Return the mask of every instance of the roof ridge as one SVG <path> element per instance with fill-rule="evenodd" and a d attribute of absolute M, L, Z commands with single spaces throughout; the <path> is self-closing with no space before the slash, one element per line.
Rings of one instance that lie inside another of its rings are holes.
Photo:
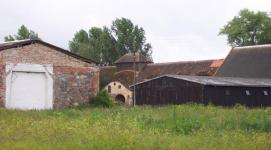
<path fill-rule="evenodd" d="M 262 44 L 260 45 L 256 45 L 242 46 L 234 47 L 233 50 L 247 49 L 257 48 L 261 48 L 270 47 L 271 49 L 271 44 Z"/>
<path fill-rule="evenodd" d="M 15 43 L 20 42 L 31 41 L 31 39 L 25 39 L 21 40 L 16 40 L 10 41 L 0 42 L 0 45 L 3 44 Z"/>
<path fill-rule="evenodd" d="M 222 59 L 210 59 L 206 60 L 198 60 L 184 61 L 169 62 L 156 63 L 150 64 L 148 64 L 148 66 L 163 65 L 173 64 L 184 63 L 198 63 L 207 62 L 211 61 L 209 62 L 213 61 L 224 60 Z"/>
<path fill-rule="evenodd" d="M 46 42 L 39 39 L 31 39 L 27 40 L 23 40 L 18 42 L 19 41 L 15 42 L 9 42 L 12 44 L 8 44 L 8 43 L 0 45 L 0 51 L 5 50 L 16 47 L 25 45 L 29 45 L 35 43 L 37 43 L 45 45 L 52 48 L 57 51 L 61 52 L 65 54 L 80 60 L 88 63 L 96 63 L 97 65 L 97 62 L 88 58 L 86 58 L 84 57 L 71 52 L 71 51 L 65 49 L 52 44 Z"/>

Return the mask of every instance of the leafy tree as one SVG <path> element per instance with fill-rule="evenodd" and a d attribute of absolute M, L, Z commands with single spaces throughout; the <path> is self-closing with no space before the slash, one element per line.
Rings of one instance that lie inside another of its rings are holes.
<path fill-rule="evenodd" d="M 104 27 L 102 28 L 92 27 L 89 31 L 81 30 L 75 34 L 73 39 L 69 43 L 70 51 L 85 57 L 90 58 L 98 62 L 103 65 L 110 65 L 120 57 L 126 53 L 131 52 L 140 52 L 144 55 L 151 57 L 152 48 L 150 43 L 146 43 L 145 31 L 132 23 L 129 19 L 121 18 L 123 19 L 116 19 L 112 24 L 111 28 Z"/>
<path fill-rule="evenodd" d="M 129 19 L 125 18 L 118 19 L 118 18 L 114 21 L 113 22 L 111 28 L 113 32 L 117 42 L 117 47 L 120 52 L 120 55 L 122 55 L 129 52 L 139 52 L 146 56 L 151 57 L 151 52 L 152 54 L 151 48 L 152 50 L 151 44 L 147 43 L 146 42 L 145 32 L 143 28 L 142 27 L 138 27 L 138 25 L 134 25 Z"/>
<path fill-rule="evenodd" d="M 104 65 L 112 64 L 114 61 L 118 56 L 118 54 L 115 47 L 115 43 L 116 43 L 113 37 L 112 37 L 109 29 L 105 27 L 101 28 L 93 27 L 89 30 L 89 32 L 84 31 L 86 30 L 81 30 L 75 34 L 73 40 L 69 42 L 69 46 L 71 50 L 71 52 L 73 52 L 80 55 L 94 60 Z"/>
<path fill-rule="evenodd" d="M 258 11 L 258 12 L 249 11 L 248 9 L 244 9 L 240 11 L 238 16 L 236 16 L 223 27 L 220 32 L 219 35 L 227 35 L 228 40 L 228 44 L 229 44 L 234 47 L 237 46 L 257 45 L 260 44 L 270 44 L 271 42 L 271 19 L 269 15 L 265 12 Z"/>
<path fill-rule="evenodd" d="M 13 35 L 9 35 L 5 37 L 4 38 L 5 41 L 12 41 L 17 40 L 32 39 L 39 39 L 38 34 L 31 30 L 27 29 L 27 27 L 23 25 L 18 29 L 17 35 L 11 36 Z"/>

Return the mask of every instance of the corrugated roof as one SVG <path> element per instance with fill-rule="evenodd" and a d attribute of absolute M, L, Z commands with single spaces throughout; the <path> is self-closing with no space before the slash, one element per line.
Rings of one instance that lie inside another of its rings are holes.
<path fill-rule="evenodd" d="M 39 43 L 47 46 L 53 48 L 53 49 L 63 53 L 80 60 L 88 63 L 97 63 L 97 62 L 92 60 L 75 54 L 69 51 L 64 49 L 51 44 L 43 41 L 42 40 L 34 39 L 25 39 L 27 40 L 22 40 L 12 41 L 8 42 L 0 43 L 0 51 L 2 50 L 6 50 L 12 48 L 24 46 L 29 45 L 35 43 Z"/>
<path fill-rule="evenodd" d="M 271 79 L 265 78 L 245 78 L 231 77 L 227 77 L 201 76 L 194 76 L 176 75 L 165 75 L 163 76 L 162 76 L 138 83 L 134 85 L 136 85 L 148 82 L 152 80 L 164 77 L 169 77 L 188 81 L 205 85 L 218 86 L 222 86 L 241 87 L 271 87 Z"/>
<path fill-rule="evenodd" d="M 134 53 L 128 53 L 126 54 L 121 57 L 116 61 L 115 60 L 115 64 L 126 63 L 132 63 L 134 62 L 134 58 L 135 60 L 135 62 L 141 62 L 148 63 L 152 63 L 153 61 L 149 58 L 139 53 L 135 53 L 135 58 L 134 57 Z"/>
<path fill-rule="evenodd" d="M 215 75 L 217 76 L 228 77 L 240 77 L 261 78 L 271 78 L 271 44 L 266 44 L 268 45 L 259 45 L 253 46 L 237 47 L 232 49 L 224 61 L 224 62 L 220 68 Z"/>

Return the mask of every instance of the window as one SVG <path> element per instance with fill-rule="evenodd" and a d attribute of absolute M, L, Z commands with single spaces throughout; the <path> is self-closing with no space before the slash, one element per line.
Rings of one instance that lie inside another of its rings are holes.
<path fill-rule="evenodd" d="M 250 91 L 248 90 L 244 91 L 246 92 L 246 95 L 251 95 Z"/>
<path fill-rule="evenodd" d="M 121 89 L 121 85 L 119 85 L 118 88 Z"/>
<path fill-rule="evenodd" d="M 226 90 L 225 93 L 226 95 L 230 95 L 230 91 L 228 90 Z"/>
<path fill-rule="evenodd" d="M 268 95 L 268 91 L 263 91 L 264 95 L 267 96 Z"/>
<path fill-rule="evenodd" d="M 111 93 L 111 86 L 109 84 L 108 89 L 108 93 Z"/>

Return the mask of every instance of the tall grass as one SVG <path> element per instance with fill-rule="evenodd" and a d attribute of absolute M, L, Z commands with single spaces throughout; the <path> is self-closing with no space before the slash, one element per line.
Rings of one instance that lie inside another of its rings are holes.
<path fill-rule="evenodd" d="M 121 106 L 110 108 L 99 108 L 82 106 L 76 107 L 72 107 L 60 110 L 34 111 L 24 111 L 0 109 L 0 149 L 114 149 L 118 150 L 125 149 L 220 149 L 271 149 L 271 108 L 259 109 L 250 109 L 240 106 L 233 108 L 224 108 L 220 107 L 196 105 L 190 104 L 191 105 L 168 106 L 160 107 L 142 106 L 128 108 Z"/>

